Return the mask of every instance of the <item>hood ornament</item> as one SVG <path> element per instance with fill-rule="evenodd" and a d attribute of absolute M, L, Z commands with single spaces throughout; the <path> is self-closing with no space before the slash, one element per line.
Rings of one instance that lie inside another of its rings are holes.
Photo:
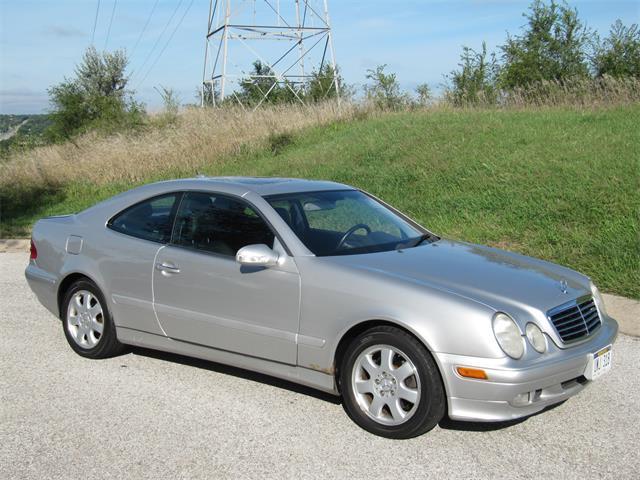
<path fill-rule="evenodd" d="M 559 283 L 559 287 L 563 294 L 567 294 L 568 292 L 568 284 L 566 280 L 561 280 Z"/>

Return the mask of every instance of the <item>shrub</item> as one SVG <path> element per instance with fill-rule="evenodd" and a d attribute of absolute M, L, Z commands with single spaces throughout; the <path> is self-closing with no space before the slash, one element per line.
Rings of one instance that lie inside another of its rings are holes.
<path fill-rule="evenodd" d="M 177 120 L 180 107 L 180 103 L 179 98 L 177 94 L 174 89 L 161 86 L 155 90 L 160 94 L 162 99 L 164 107 L 164 111 L 162 116 L 165 123 L 172 123 Z"/>
<path fill-rule="evenodd" d="M 417 101 L 420 106 L 424 106 L 428 105 L 432 98 L 432 94 L 431 89 L 428 84 L 424 83 L 420 84 L 416 87 Z"/>
<path fill-rule="evenodd" d="M 368 69 L 366 77 L 371 83 L 365 87 L 366 98 L 378 108 L 384 110 L 397 110 L 410 103 L 407 94 L 402 92 L 395 73 L 385 73 L 386 65 L 380 65 L 374 70 Z"/>
<path fill-rule="evenodd" d="M 563 81 L 567 79 L 584 78 L 588 76 L 589 70 L 586 60 L 586 51 L 591 33 L 586 28 L 578 17 L 577 10 L 568 7 L 566 3 L 558 4 L 553 0 L 547 4 L 540 0 L 535 0 L 529 8 L 530 12 L 524 15 L 528 21 L 522 35 L 508 36 L 505 44 L 500 47 L 503 53 L 503 63 L 500 76 L 500 84 L 504 88 L 522 87 L 530 83 L 545 81 Z"/>
<path fill-rule="evenodd" d="M 80 64 L 76 67 L 75 78 L 66 80 L 48 90 L 53 109 L 51 116 L 52 124 L 47 133 L 54 140 L 67 139 L 74 135 L 93 128 L 111 131 L 130 128 L 141 124 L 144 117 L 144 107 L 133 100 L 132 93 L 126 89 L 128 81 L 125 72 L 128 61 L 124 51 L 98 53 L 93 46 L 87 49 Z"/>
<path fill-rule="evenodd" d="M 486 43 L 482 42 L 482 51 L 478 52 L 465 46 L 460 58 L 459 69 L 452 71 L 448 77 L 450 83 L 444 93 L 447 100 L 457 106 L 463 106 L 483 104 L 494 105 L 498 97 L 498 90 L 496 84 L 499 73 L 499 67 L 494 54 L 488 55 Z"/>
<path fill-rule="evenodd" d="M 259 61 L 253 62 L 253 70 L 250 75 L 240 81 L 240 90 L 236 92 L 225 101 L 233 103 L 237 100 L 243 105 L 253 107 L 264 104 L 290 104 L 299 101 L 294 88 L 288 81 L 279 79 L 269 66 Z"/>
<path fill-rule="evenodd" d="M 294 143 L 294 137 L 292 133 L 288 132 L 284 132 L 280 133 L 273 133 L 269 136 L 268 141 L 270 149 L 274 155 L 278 155 L 287 147 Z"/>
<path fill-rule="evenodd" d="M 627 76 L 640 78 L 640 31 L 637 24 L 634 24 L 629 27 L 624 26 L 620 20 L 617 20 L 611 28 L 609 36 L 602 41 L 598 37 L 594 41 L 594 49 L 593 64 L 594 72 L 597 77 L 609 76 L 619 78 Z"/>
<path fill-rule="evenodd" d="M 304 93 L 304 101 L 312 103 L 316 103 L 331 99 L 337 99 L 340 94 L 341 98 L 346 92 L 343 90 L 344 82 L 337 69 L 334 69 L 330 64 L 325 66 L 312 73 L 312 77 L 307 86 Z"/>

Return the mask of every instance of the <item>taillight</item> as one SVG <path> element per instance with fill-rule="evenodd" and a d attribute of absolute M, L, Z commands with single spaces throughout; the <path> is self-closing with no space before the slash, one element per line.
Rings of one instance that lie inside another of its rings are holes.
<path fill-rule="evenodd" d="M 35 260 L 37 257 L 37 249 L 33 240 L 34 239 L 31 239 L 30 246 L 30 258 L 31 260 Z"/>

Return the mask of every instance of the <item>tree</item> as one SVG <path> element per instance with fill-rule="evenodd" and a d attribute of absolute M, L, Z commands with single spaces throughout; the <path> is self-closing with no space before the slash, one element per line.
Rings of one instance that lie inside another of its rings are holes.
<path fill-rule="evenodd" d="M 128 62 L 126 54 L 123 50 L 118 50 L 112 53 L 108 52 L 98 53 L 95 47 L 91 46 L 85 51 L 82 61 L 76 68 L 76 82 L 81 89 L 88 94 L 94 96 L 123 98 L 126 94 L 126 87 L 128 80 L 125 73 Z"/>
<path fill-rule="evenodd" d="M 416 87 L 416 93 L 418 97 L 418 103 L 423 106 L 427 105 L 431 99 L 432 96 L 431 89 L 428 84 L 424 83 L 420 84 Z"/>
<path fill-rule="evenodd" d="M 480 103 L 493 104 L 497 103 L 498 93 L 497 80 L 500 70 L 495 54 L 488 55 L 486 43 L 482 42 L 482 50 L 478 52 L 469 47 L 465 46 L 460 58 L 459 69 L 451 72 L 448 77 L 450 84 L 446 94 L 455 105 L 461 106 Z"/>
<path fill-rule="evenodd" d="M 305 101 L 316 103 L 329 99 L 334 99 L 343 94 L 342 89 L 344 82 L 337 68 L 335 70 L 332 66 L 327 64 L 318 71 L 314 71 L 310 80 L 305 90 Z"/>
<path fill-rule="evenodd" d="M 598 77 L 602 77 L 606 75 L 614 77 L 640 77 L 640 31 L 637 24 L 633 24 L 629 27 L 624 26 L 621 20 L 617 20 L 612 26 L 608 37 L 602 41 L 598 38 L 595 39 L 593 62 L 594 73 Z"/>
<path fill-rule="evenodd" d="M 242 104 L 252 106 L 265 103 L 272 104 L 293 103 L 298 101 L 292 85 L 287 81 L 282 81 L 277 77 L 269 66 L 258 60 L 253 63 L 253 70 L 250 76 L 240 81 L 240 90 L 234 93 Z"/>
<path fill-rule="evenodd" d="M 156 90 L 160 95 L 162 99 L 164 107 L 164 116 L 167 121 L 172 122 L 176 120 L 179 112 L 180 106 L 180 100 L 178 95 L 173 88 L 163 87 L 165 86 L 160 85 L 160 88 L 156 88 Z"/>
<path fill-rule="evenodd" d="M 66 80 L 58 85 L 51 87 L 48 91 L 51 103 L 54 105 L 54 109 L 50 116 L 52 123 L 48 130 L 48 134 L 53 140 L 69 138 L 83 127 L 89 124 L 95 117 L 95 115 L 87 103 L 84 93 L 75 82 Z"/>
<path fill-rule="evenodd" d="M 127 128 L 140 123 L 144 114 L 142 107 L 133 100 L 131 91 L 126 90 L 128 79 L 125 73 L 128 62 L 124 51 L 98 53 L 94 47 L 89 47 L 84 53 L 81 63 L 76 67 L 74 79 L 66 79 L 61 83 L 52 87 L 48 91 L 53 108 L 51 115 L 52 124 L 47 133 L 54 139 L 66 139 L 87 129 L 101 127 L 109 129 Z"/>
<path fill-rule="evenodd" d="M 384 110 L 395 110 L 405 105 L 408 101 L 408 96 L 402 92 L 395 73 L 385 73 L 386 65 L 377 66 L 375 70 L 368 69 L 366 77 L 371 83 L 365 86 L 365 92 L 368 100 L 372 102 L 377 107 Z"/>
<path fill-rule="evenodd" d="M 529 8 L 529 13 L 524 14 L 528 21 L 523 33 L 518 36 L 508 36 L 506 43 L 500 47 L 503 53 L 503 65 L 500 80 L 504 88 L 522 87 L 541 81 L 564 81 L 570 79 L 587 77 L 589 72 L 586 60 L 586 50 L 589 38 L 589 32 L 578 17 L 577 10 L 568 7 L 566 3 L 559 4 L 552 0 L 548 4 L 541 0 L 535 0 Z"/>

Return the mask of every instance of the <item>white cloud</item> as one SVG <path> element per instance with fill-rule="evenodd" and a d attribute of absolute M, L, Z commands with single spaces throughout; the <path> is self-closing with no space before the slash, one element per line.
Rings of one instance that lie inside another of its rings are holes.
<path fill-rule="evenodd" d="M 47 25 L 43 30 L 45 34 L 61 38 L 65 38 L 82 37 L 86 36 L 86 33 L 79 29 L 74 27 L 66 27 L 55 25 Z"/>

